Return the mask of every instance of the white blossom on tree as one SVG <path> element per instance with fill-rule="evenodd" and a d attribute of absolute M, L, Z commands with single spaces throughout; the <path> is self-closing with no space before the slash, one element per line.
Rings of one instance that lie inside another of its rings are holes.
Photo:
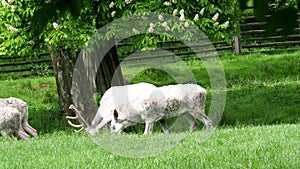
<path fill-rule="evenodd" d="M 219 13 L 217 13 L 213 16 L 212 20 L 215 21 L 218 19 L 219 15 Z"/>
<path fill-rule="evenodd" d="M 154 28 L 156 26 L 152 23 L 148 24 L 151 25 L 149 26 Z"/>
<path fill-rule="evenodd" d="M 55 22 L 53 22 L 53 26 L 55 30 L 58 30 L 59 29 L 59 25 Z"/>
<path fill-rule="evenodd" d="M 160 14 L 159 16 L 158 14 L 158 20 L 160 21 L 164 21 L 164 17 Z"/>
<path fill-rule="evenodd" d="M 184 14 L 182 14 L 179 19 L 180 21 L 184 21 L 185 19 L 185 18 Z"/>
<path fill-rule="evenodd" d="M 10 5 L 4 0 L 2 0 L 2 6 L 4 7 L 8 7 Z"/>
<path fill-rule="evenodd" d="M 114 17 L 116 13 L 116 11 L 112 11 L 114 12 L 111 12 L 111 16 Z"/>
<path fill-rule="evenodd" d="M 219 25 L 219 22 L 216 22 L 212 25 L 215 26 Z"/>
<path fill-rule="evenodd" d="M 165 26 L 167 27 L 164 27 L 165 31 L 170 31 L 170 27 L 169 26 Z"/>
<path fill-rule="evenodd" d="M 202 16 L 203 16 L 205 8 L 204 7 L 200 10 L 199 14 Z"/>
<path fill-rule="evenodd" d="M 166 0 L 163 4 L 163 5 L 168 6 L 172 6 L 172 3 L 167 1 Z"/>
<path fill-rule="evenodd" d="M 109 6 L 109 8 L 113 8 L 115 4 L 114 2 L 111 2 Z"/>
<path fill-rule="evenodd" d="M 13 27 L 12 25 L 8 24 L 5 23 L 5 25 L 9 30 L 10 28 L 10 31 L 14 33 L 18 33 L 20 31 L 18 29 Z"/>
<path fill-rule="evenodd" d="M 181 14 L 179 15 L 184 15 L 184 9 L 181 9 L 179 13 Z"/>
<path fill-rule="evenodd" d="M 228 28 L 229 24 L 229 21 L 226 21 L 223 26 L 225 29 Z"/>
<path fill-rule="evenodd" d="M 189 26 L 189 22 L 186 21 L 184 24 L 184 27 L 188 28 Z"/>
<path fill-rule="evenodd" d="M 153 33 L 154 32 L 154 28 L 150 26 L 148 29 L 148 32 Z"/>
<path fill-rule="evenodd" d="M 167 22 L 164 22 L 162 25 L 162 26 L 165 30 L 166 31 L 170 31 L 170 28 Z"/>
<path fill-rule="evenodd" d="M 133 1 L 131 0 L 125 0 L 126 5 L 127 4 L 129 4 Z"/>
<path fill-rule="evenodd" d="M 173 14 L 173 16 L 176 16 L 178 13 L 178 9 L 174 9 Z"/>
<path fill-rule="evenodd" d="M 193 20 L 196 22 L 199 20 L 199 14 L 197 14 L 195 15 Z"/>
<path fill-rule="evenodd" d="M 166 21 L 162 23 L 163 28 L 164 27 L 168 26 L 168 23 Z"/>
<path fill-rule="evenodd" d="M 134 34 L 139 34 L 140 33 L 137 29 L 133 28 L 132 30 Z"/>
<path fill-rule="evenodd" d="M 16 8 L 13 4 L 11 7 L 11 12 L 15 12 Z"/>

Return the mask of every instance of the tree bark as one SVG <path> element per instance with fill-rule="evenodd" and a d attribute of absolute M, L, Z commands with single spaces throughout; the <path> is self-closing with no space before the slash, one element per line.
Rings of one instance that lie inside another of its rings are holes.
<path fill-rule="evenodd" d="M 120 67 L 117 66 L 119 66 L 119 62 L 117 55 L 117 49 L 115 45 L 105 56 L 102 61 L 97 72 L 96 79 L 95 78 L 96 84 L 96 89 L 99 94 L 103 95 L 106 90 L 112 86 L 115 86 L 124 85 L 124 82 L 122 72 Z"/>
<path fill-rule="evenodd" d="M 60 110 L 61 110 L 63 116 L 68 115 L 72 113 L 69 109 L 69 105 L 73 103 L 72 97 L 70 92 L 72 87 L 72 77 L 74 66 L 76 62 L 76 54 L 66 50 L 60 49 L 53 50 L 50 46 L 49 48 L 49 52 L 50 50 L 52 64 L 53 66 L 54 74 L 56 82 L 59 101 Z"/>
<path fill-rule="evenodd" d="M 76 86 L 72 80 L 74 71 L 74 67 L 77 61 L 78 63 L 77 54 L 71 52 L 67 50 L 49 48 L 55 76 L 59 101 L 60 108 L 63 116 L 69 115 L 73 114 L 69 109 L 70 104 L 75 104 L 81 111 L 90 113 L 84 114 L 83 115 L 89 123 L 95 114 L 90 111 L 95 109 L 94 104 L 93 95 L 96 91 L 102 95 L 109 87 L 116 85 L 124 85 L 123 78 L 121 68 L 119 67 L 119 63 L 116 46 L 113 46 L 109 51 L 104 57 L 98 68 L 94 61 L 90 59 L 90 53 L 84 53 L 84 58 L 78 62 L 83 62 L 83 67 L 76 71 L 87 70 L 87 66 L 98 71 L 92 72 L 87 72 L 88 79 L 82 79 L 81 82 L 85 82 L 86 84 L 85 88 L 90 89 L 85 91 L 91 91 L 91 93 L 82 93 L 78 87 L 74 93 L 74 86 Z M 92 105 L 90 107 L 83 106 L 82 102 Z M 109 42 L 114 44 L 114 40 Z"/>

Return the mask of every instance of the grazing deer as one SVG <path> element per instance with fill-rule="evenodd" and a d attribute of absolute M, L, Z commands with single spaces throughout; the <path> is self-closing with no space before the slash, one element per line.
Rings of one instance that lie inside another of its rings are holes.
<path fill-rule="evenodd" d="M 36 137 L 38 134 L 36 130 L 28 124 L 28 104 L 20 99 L 11 97 L 4 99 L 0 99 L 0 130 L 2 135 L 5 136 L 10 136 L 15 135 L 20 138 L 26 140 L 30 138 L 30 136 L 25 133 L 24 130 L 31 134 L 32 136 Z"/>
<path fill-rule="evenodd" d="M 206 93 L 205 89 L 197 85 L 190 84 L 182 85 L 174 85 L 156 88 L 154 85 L 146 83 L 137 84 L 122 86 L 116 86 L 112 87 L 106 91 L 101 99 L 99 108 L 91 124 L 88 124 L 74 105 L 70 105 L 70 109 L 76 113 L 75 117 L 67 116 L 68 122 L 73 127 L 84 129 L 89 133 L 93 135 L 97 132 L 104 126 L 111 122 L 111 132 L 121 132 L 123 128 L 142 122 L 147 124 L 144 133 L 145 134 L 152 132 L 153 123 L 159 120 L 178 116 L 189 110 L 192 117 L 201 118 L 201 119 L 208 128 L 212 128 L 211 120 L 204 114 L 204 112 Z M 79 126 L 71 123 L 70 119 L 78 119 L 81 123 Z M 168 130 L 166 124 L 162 123 L 163 128 L 166 133 Z M 193 129 L 197 124 L 194 118 L 193 119 Z"/>
<path fill-rule="evenodd" d="M 160 87 L 153 91 L 151 97 L 148 99 L 140 100 L 139 104 L 143 107 L 140 111 L 136 111 L 131 113 L 125 113 L 116 109 L 114 112 L 114 117 L 111 122 L 111 132 L 121 132 L 123 128 L 133 125 L 139 122 L 145 123 L 145 127 L 144 134 L 148 134 L 152 132 L 154 122 L 155 122 L 161 119 L 165 119 L 182 115 L 187 112 L 191 117 L 192 121 L 191 126 L 191 130 L 194 130 L 197 124 L 195 118 L 200 119 L 208 129 L 213 129 L 212 122 L 205 114 L 205 110 L 206 90 L 198 85 L 194 84 L 180 84 L 176 85 L 172 85 Z M 140 119 L 140 121 L 133 121 L 129 119 Z"/>

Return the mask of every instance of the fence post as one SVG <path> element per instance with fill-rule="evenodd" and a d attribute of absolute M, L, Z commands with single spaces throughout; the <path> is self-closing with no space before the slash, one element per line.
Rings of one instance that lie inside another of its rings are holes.
<path fill-rule="evenodd" d="M 235 35 L 233 35 L 232 38 L 232 46 L 233 52 L 237 54 L 241 54 L 241 42 L 240 44 L 241 40 L 241 39 Z"/>

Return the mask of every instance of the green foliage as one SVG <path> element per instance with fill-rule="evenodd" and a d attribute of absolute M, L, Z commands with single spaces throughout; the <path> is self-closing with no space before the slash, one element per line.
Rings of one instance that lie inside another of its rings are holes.
<path fill-rule="evenodd" d="M 33 69 L 32 67 L 31 74 L 34 76 L 48 76 L 52 75 L 53 71 L 51 68 L 48 67 L 50 67 L 49 64 L 34 64 Z"/>
<path fill-rule="evenodd" d="M 31 53 L 34 54 L 47 50 L 46 44 L 55 47 L 64 48 L 77 53 L 89 39 L 96 29 L 98 29 L 111 21 L 115 19 L 133 14 L 145 14 L 153 12 L 172 15 L 174 10 L 178 10 L 176 16 L 180 16 L 179 11 L 184 9 L 185 21 L 179 21 L 170 27 L 170 32 L 175 31 L 184 32 L 184 37 L 188 40 L 192 35 L 187 31 L 185 31 L 185 22 L 196 25 L 213 40 L 225 40 L 229 43 L 231 38 L 231 34 L 236 32 L 234 26 L 237 21 L 236 17 L 238 9 L 237 2 L 228 0 L 220 1 L 193 1 L 189 2 L 185 1 L 174 1 L 170 2 L 156 1 L 130 1 L 118 0 L 113 2 L 100 0 L 94 1 L 70 1 L 64 0 L 42 1 L 33 1 L 21 0 L 7 3 L 7 6 L 0 6 L 1 10 L 0 15 L 0 27 L 3 32 L 1 32 L 0 47 L 0 53 L 9 55 L 14 54 L 18 55 Z M 147 49 L 147 45 L 155 46 L 157 41 L 165 41 L 170 39 L 167 31 L 165 35 L 155 36 L 148 34 L 142 35 L 141 41 L 133 45 L 142 46 Z M 105 37 L 110 38 L 116 33 L 117 29 L 109 29 Z M 154 24 L 158 26 L 161 24 L 158 20 Z M 218 13 L 219 17 L 212 19 Z M 195 20 L 195 14 L 199 16 Z"/>
<path fill-rule="evenodd" d="M 99 106 L 100 106 L 101 95 L 97 92 L 93 94 L 93 99 L 96 105 Z"/>
<path fill-rule="evenodd" d="M 98 1 L 78 1 L 60 0 L 38 1 L 31 1 L 23 0 L 7 2 L 3 0 L 3 4 L 0 7 L 0 29 L 5 31 L 0 32 L 0 54 L 10 55 L 35 54 L 47 50 L 47 45 L 70 50 L 77 53 L 89 39 L 96 29 L 98 29 L 117 18 L 128 16 L 132 14 L 145 15 L 151 12 L 174 15 L 179 17 L 181 12 L 184 13 L 184 21 L 178 21 L 170 26 L 170 31 L 158 36 L 147 33 L 137 38 L 133 44 L 133 48 L 146 49 L 155 47 L 158 41 L 166 41 L 171 39 L 170 34 L 175 31 L 183 33 L 183 39 L 190 40 L 193 35 L 185 28 L 187 24 L 192 24 L 197 26 L 212 40 L 224 40 L 230 44 L 232 34 L 239 35 L 239 28 L 237 24 L 241 16 L 240 6 L 243 11 L 249 3 L 254 3 L 254 13 L 258 19 L 265 20 L 264 17 L 267 13 L 273 14 L 267 21 L 266 29 L 268 33 L 273 33 L 275 29 L 283 27 L 282 33 L 286 35 L 292 32 L 296 25 L 298 7 L 300 3 L 296 0 L 275 0 L 271 1 L 261 0 L 256 0 L 252 1 L 246 0 L 234 1 L 228 0 L 216 1 L 200 0 L 187 2 L 188 1 L 126 1 L 122 0 L 110 1 L 96 0 Z M 108 29 L 105 37 L 110 38 L 116 33 L 117 29 Z M 157 27 L 161 27 L 162 22 L 157 19 L 157 23 L 152 23 Z M 138 24 L 136 29 L 138 30 Z"/>
<path fill-rule="evenodd" d="M 39 39 L 30 29 L 31 21 L 31 17 L 37 8 L 36 4 L 31 1 L 19 0 L 21 1 L 14 1 L 10 3 L 4 2 L 8 4 L 6 7 L 2 4 L 0 7 L 0 30 L 1 28 L 0 37 L 0 44 L 1 48 L 0 53 L 8 55 L 18 55 L 31 54 L 35 52 L 37 53 L 43 51 L 45 48 L 45 46 L 42 39 Z"/>
<path fill-rule="evenodd" d="M 48 22 L 52 20 L 52 17 L 56 15 L 58 9 L 60 12 L 59 14 L 63 16 L 63 15 L 68 12 L 75 18 L 73 19 L 78 19 L 79 16 L 81 12 L 80 11 L 83 6 L 82 2 L 78 0 L 71 0 L 73 1 L 65 0 L 54 0 L 52 1 L 48 0 L 50 1 L 46 1 L 43 3 L 39 2 L 35 4 L 40 7 L 35 11 L 32 19 L 33 25 L 33 29 L 34 27 L 35 31 L 41 31 L 38 29 L 43 29 L 47 24 Z"/>

